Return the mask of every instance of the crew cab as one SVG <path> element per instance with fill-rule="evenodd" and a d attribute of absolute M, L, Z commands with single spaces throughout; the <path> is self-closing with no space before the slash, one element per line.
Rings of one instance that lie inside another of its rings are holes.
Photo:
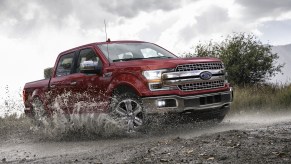
<path fill-rule="evenodd" d="M 51 77 L 46 79 L 33 82 L 26 83 L 23 92 L 23 98 L 25 106 L 25 113 L 33 118 L 48 117 L 52 115 L 54 111 L 51 104 L 55 101 L 56 97 L 67 99 L 63 109 L 65 114 L 70 114 L 74 112 L 75 104 L 81 102 L 88 102 L 97 104 L 96 108 L 84 109 L 79 113 L 85 112 L 108 113 L 125 120 L 129 130 L 133 130 L 143 126 L 145 122 L 150 121 L 147 116 L 159 114 L 166 115 L 172 113 L 180 114 L 191 113 L 191 117 L 196 116 L 222 120 L 229 110 L 232 99 L 232 89 L 226 78 L 226 72 L 222 61 L 216 58 L 180 58 L 167 50 L 155 44 L 141 41 L 109 41 L 103 42 L 93 43 L 77 47 L 60 53 L 56 60 Z M 43 106 L 40 112 L 36 104 Z M 62 96 L 66 94 L 71 96 Z"/>

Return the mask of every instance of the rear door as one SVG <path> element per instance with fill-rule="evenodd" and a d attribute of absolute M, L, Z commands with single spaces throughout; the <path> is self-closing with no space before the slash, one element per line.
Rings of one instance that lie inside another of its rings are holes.
<path fill-rule="evenodd" d="M 73 74 L 73 70 L 75 63 L 76 58 L 76 54 L 75 52 L 71 52 L 62 55 L 59 57 L 54 76 L 51 80 L 50 83 L 51 95 L 50 93 L 51 99 L 53 103 L 52 105 L 56 105 L 56 103 L 58 104 L 63 111 L 68 112 L 73 107 L 72 100 L 72 89 L 75 85 L 72 81 Z"/>

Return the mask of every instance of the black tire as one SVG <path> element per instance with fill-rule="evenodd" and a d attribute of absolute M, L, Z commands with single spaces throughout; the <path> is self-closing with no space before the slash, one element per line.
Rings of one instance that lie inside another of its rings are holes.
<path fill-rule="evenodd" d="M 141 129 L 145 124 L 146 120 L 145 118 L 145 114 L 142 103 L 139 97 L 133 93 L 131 92 L 125 92 L 127 93 L 116 94 L 112 99 L 111 105 L 110 114 L 119 124 L 122 128 L 123 128 L 128 132 L 135 132 L 141 130 Z"/>
<path fill-rule="evenodd" d="M 48 118 L 47 117 L 47 112 L 45 110 L 43 103 L 40 99 L 40 98 L 37 97 L 33 99 L 32 104 L 32 115 L 33 123 L 37 126 L 42 126 L 44 122 L 44 119 Z"/>

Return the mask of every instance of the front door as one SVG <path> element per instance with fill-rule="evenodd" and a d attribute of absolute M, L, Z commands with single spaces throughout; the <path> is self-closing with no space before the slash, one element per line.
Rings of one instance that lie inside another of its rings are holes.
<path fill-rule="evenodd" d="M 73 91 L 76 96 L 75 96 L 78 100 L 75 105 L 75 109 L 79 109 L 75 112 L 91 112 L 98 113 L 104 110 L 105 106 L 102 97 L 103 93 L 105 90 L 104 82 L 102 79 L 102 74 L 95 74 L 97 73 L 89 74 L 81 73 L 80 68 L 81 63 L 85 61 L 93 61 L 98 63 L 98 67 L 102 67 L 102 62 L 99 57 L 95 52 L 93 48 L 94 47 L 89 47 L 80 50 L 77 58 L 77 62 L 74 75 L 71 79 L 71 82 L 75 85 L 73 89 Z"/>

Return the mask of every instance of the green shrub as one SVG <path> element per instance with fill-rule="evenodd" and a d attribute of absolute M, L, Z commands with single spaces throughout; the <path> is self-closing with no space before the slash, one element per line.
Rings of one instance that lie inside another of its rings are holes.
<path fill-rule="evenodd" d="M 215 57 L 219 58 L 223 61 L 229 76 L 227 77 L 231 84 L 240 86 L 261 84 L 264 83 L 277 74 L 281 73 L 281 69 L 283 68 L 284 64 L 278 64 L 277 61 L 279 57 L 278 54 L 274 53 L 271 46 L 263 44 L 256 36 L 252 34 L 238 33 L 234 33 L 233 35 L 229 35 L 221 42 L 216 42 L 210 41 L 206 44 L 200 43 L 193 47 L 193 51 L 185 54 L 184 57 Z"/>

